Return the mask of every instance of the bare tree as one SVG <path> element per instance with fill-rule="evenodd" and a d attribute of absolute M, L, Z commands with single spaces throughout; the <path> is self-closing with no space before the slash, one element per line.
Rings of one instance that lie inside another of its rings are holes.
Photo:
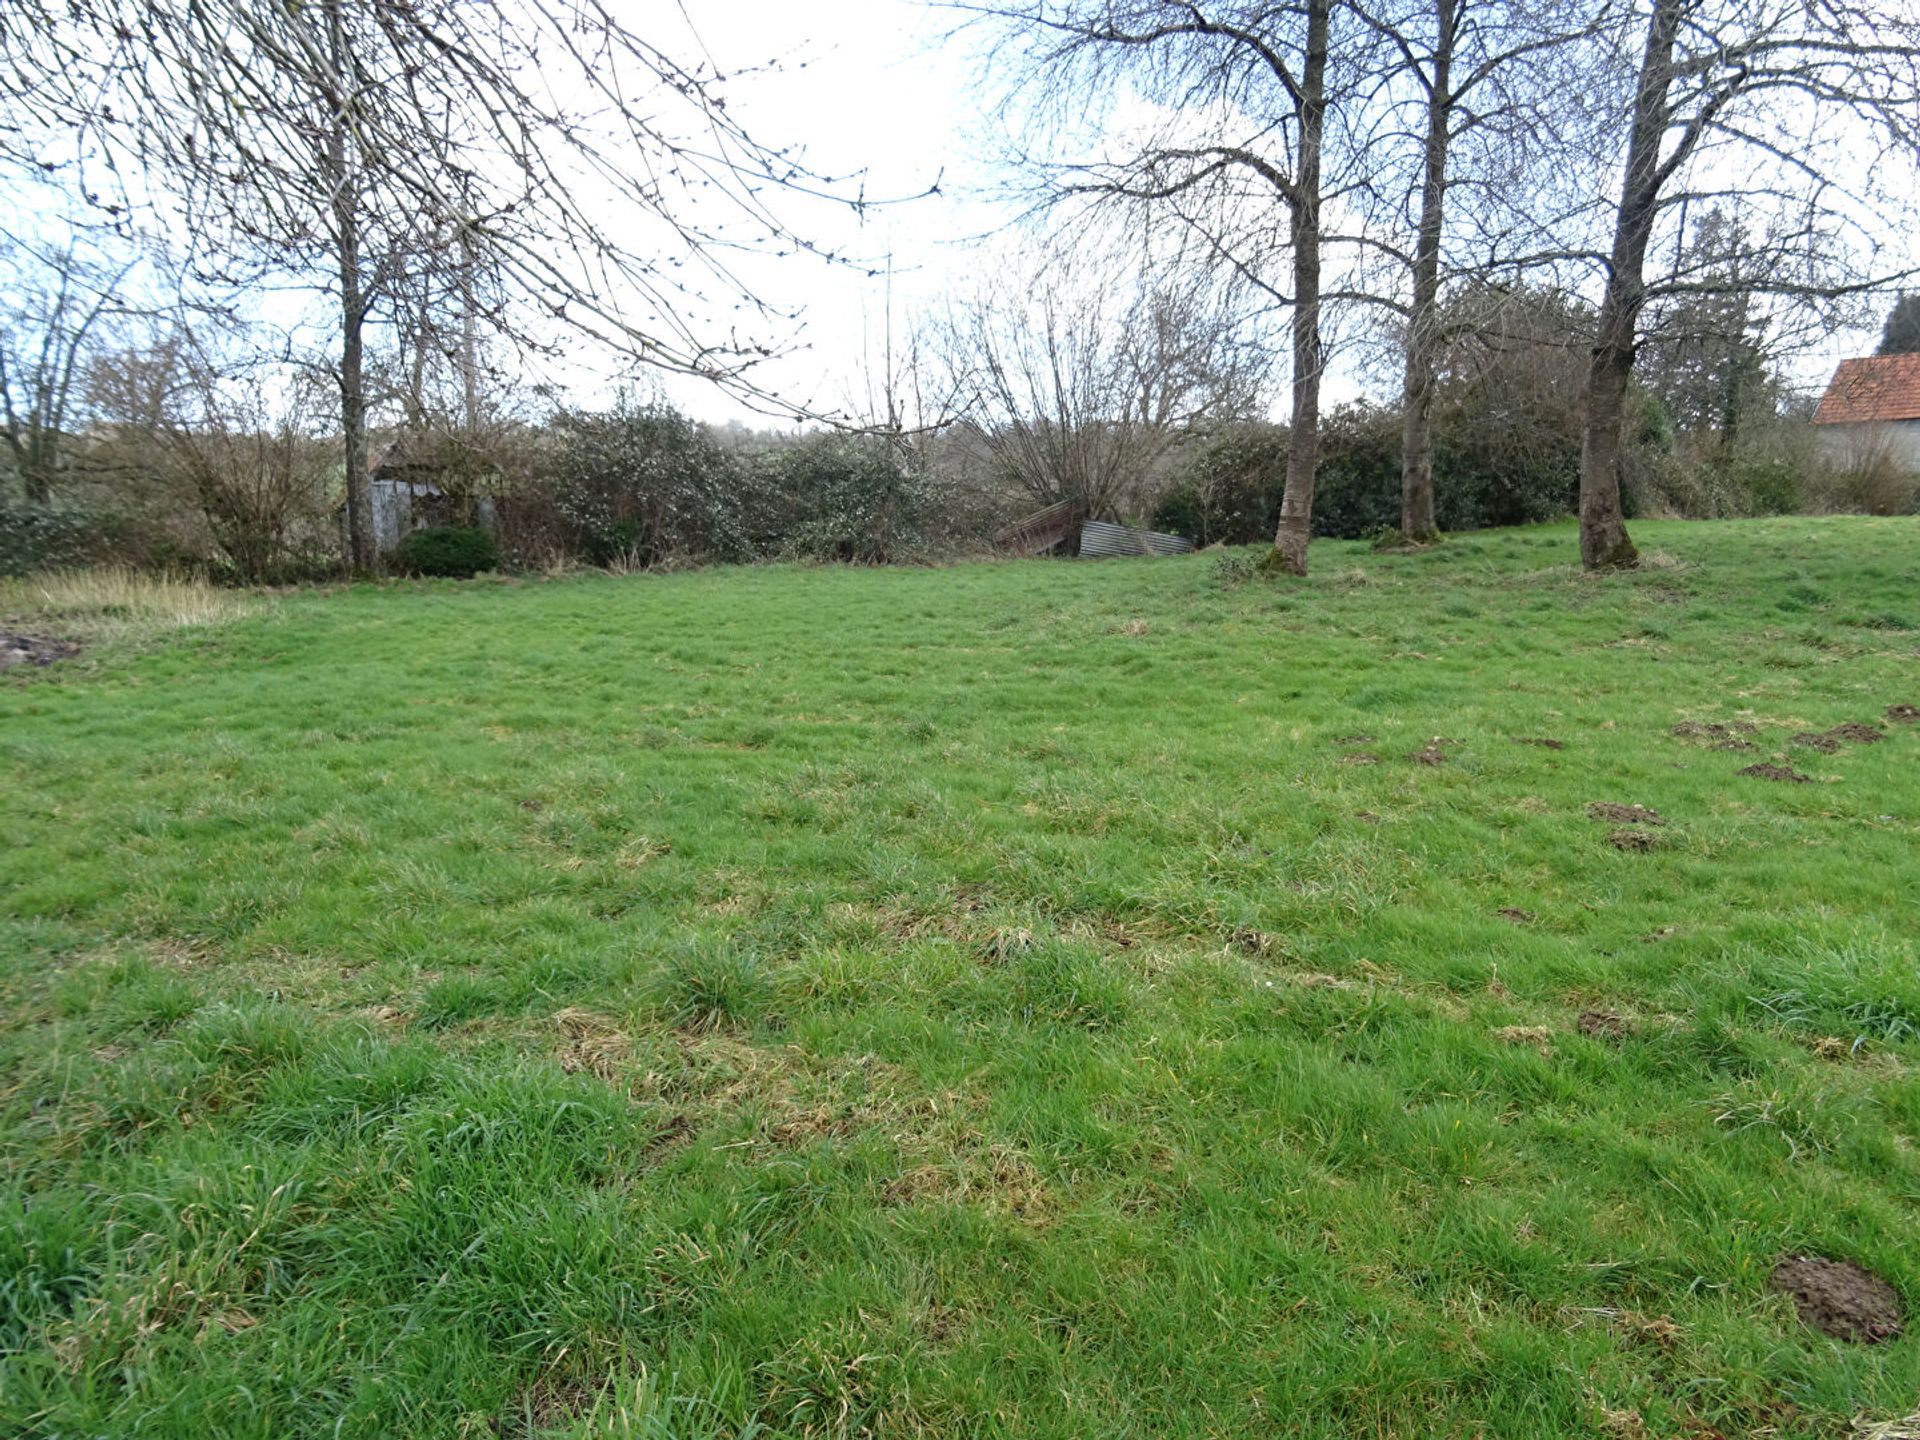
<path fill-rule="evenodd" d="M 1126 505 L 1139 502 L 1172 448 L 1198 427 L 1257 414 L 1272 353 L 1243 330 L 1235 288 L 1174 263 L 1115 280 L 1058 263 L 956 309 L 943 339 L 948 391 L 999 471 L 1039 505 L 1070 504 L 1074 519 L 1115 518 Z"/>
<path fill-rule="evenodd" d="M 1492 273 L 1515 274 L 1560 256 L 1566 242 L 1554 231 L 1556 186 L 1548 172 L 1573 157 L 1583 106 L 1571 84 L 1591 90 L 1592 78 L 1580 74 L 1581 47 L 1599 30 L 1608 5 L 1512 4 L 1499 0 L 1352 0 L 1353 11 L 1378 41 L 1376 103 L 1391 117 L 1410 109 L 1409 120 L 1391 119 L 1385 128 L 1417 142 L 1406 183 L 1397 186 L 1392 144 L 1379 147 L 1364 188 L 1377 200 L 1385 199 L 1390 231 L 1409 210 L 1410 245 L 1374 236 L 1368 253 L 1386 255 L 1406 273 L 1406 296 L 1383 301 L 1402 320 L 1402 537 L 1408 544 L 1437 540 L 1433 467 L 1433 418 L 1439 358 L 1447 344 L 1441 297 L 1448 280 L 1472 283 Z M 1448 255 L 1449 203 L 1454 189 L 1470 189 L 1469 219 L 1475 244 Z M 1465 174 L 1456 173 L 1456 151 L 1475 140 Z"/>
<path fill-rule="evenodd" d="M 1718 289 L 1726 283 L 1709 275 L 1649 269 L 1649 255 L 1664 224 L 1680 240 L 1688 204 L 1727 203 L 1750 229 L 1749 262 L 1736 268 L 1782 302 L 1815 307 L 1884 289 L 1905 270 L 1873 255 L 1874 223 L 1905 201 L 1920 143 L 1920 48 L 1913 40 L 1911 7 L 1839 0 L 1648 0 L 1594 347 L 1586 384 L 1586 426 L 1581 469 L 1580 540 L 1583 565 L 1592 570 L 1631 567 L 1639 559 L 1624 524 L 1619 473 L 1625 403 L 1647 307 L 1665 296 Z"/>
<path fill-rule="evenodd" d="M 72 244 L 46 250 L 15 243 L 4 257 L 11 276 L 0 306 L 0 412 L 8 455 L 29 504 L 44 505 L 50 502 L 86 408 L 88 362 L 100 346 L 119 306 L 115 293 L 132 266 L 113 266 L 86 257 Z"/>
<path fill-rule="evenodd" d="M 1199 0 L 1070 0 L 1057 4 L 977 4 L 962 6 L 998 24 L 1009 38 L 1001 59 L 1028 80 L 1036 114 L 1067 145 L 1083 146 L 1088 156 L 1045 165 L 1054 193 L 1135 206 L 1198 234 L 1223 265 L 1289 308 L 1292 408 L 1286 481 L 1270 566 L 1302 575 L 1306 569 L 1319 441 L 1320 391 L 1326 356 L 1322 327 L 1323 294 L 1323 209 L 1330 192 L 1325 176 L 1328 124 L 1339 85 L 1329 83 L 1336 0 L 1304 0 L 1288 5 Z M 1158 123 L 1128 125 L 1119 110 L 1153 106 Z M 1283 251 L 1290 258 L 1291 286 L 1271 278 L 1273 255 Z M 1110 121 L 1101 135 L 1088 137 L 1089 115 Z"/>
<path fill-rule="evenodd" d="M 195 328 L 177 316 L 143 343 L 102 355 L 93 370 L 92 402 L 106 432 L 96 445 L 102 468 L 191 498 L 236 575 L 247 581 L 266 580 L 289 550 L 297 523 L 318 520 L 325 512 L 336 456 L 322 437 L 318 387 L 311 372 L 247 356 L 247 338 L 236 326 Z"/>
<path fill-rule="evenodd" d="M 684 64 L 594 0 L 514 0 L 495 6 L 456 0 L 321 0 L 309 5 L 235 0 L 152 6 L 141 0 L 21 0 L 0 13 L 0 40 L 10 60 L 0 79 L 0 101 L 19 122 L 0 134 L 18 161 L 60 173 L 117 216 L 151 208 L 184 239 L 193 271 L 204 285 L 299 284 L 330 297 L 353 563 L 375 564 L 366 500 L 367 331 L 392 299 L 379 257 L 409 254 L 416 279 L 423 265 L 451 270 L 482 264 L 518 301 L 480 318 L 534 341 L 560 330 L 595 337 L 631 359 L 711 379 L 765 399 L 750 373 L 777 342 L 765 332 L 791 320 L 756 298 L 731 265 L 741 248 L 811 249 L 772 209 L 775 194 L 832 190 L 789 153 L 762 143 L 729 114 L 725 77 L 704 61 Z"/>

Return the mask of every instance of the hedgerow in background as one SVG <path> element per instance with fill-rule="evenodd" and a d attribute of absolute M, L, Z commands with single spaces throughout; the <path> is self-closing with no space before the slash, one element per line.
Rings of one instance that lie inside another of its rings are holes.
<path fill-rule="evenodd" d="M 1153 528 L 1191 538 L 1197 545 L 1259 543 L 1271 538 L 1277 522 L 1288 444 L 1286 427 L 1278 425 L 1232 426 L 1208 439 L 1188 456 L 1150 517 Z"/>
<path fill-rule="evenodd" d="M 882 437 L 822 433 L 808 436 L 771 451 L 761 462 L 766 483 L 762 492 L 777 495 L 786 520 L 775 552 L 822 560 L 876 564 L 916 557 L 928 541 L 935 497 L 926 477 L 904 466 L 894 448 Z"/>
<path fill-rule="evenodd" d="M 670 406 L 638 403 L 623 395 L 612 409 L 597 413 L 574 409 L 559 410 L 550 421 L 551 440 L 546 476 L 556 507 L 582 557 L 590 563 L 650 567 L 672 560 L 738 561 L 750 558 L 777 526 L 756 524 L 752 472 L 712 438 L 703 426 Z"/>
<path fill-rule="evenodd" d="M 17 576 L 39 571 L 108 563 L 125 558 L 140 547 L 140 537 L 132 523 L 118 516 L 71 509 L 0 505 L 0 576 Z"/>

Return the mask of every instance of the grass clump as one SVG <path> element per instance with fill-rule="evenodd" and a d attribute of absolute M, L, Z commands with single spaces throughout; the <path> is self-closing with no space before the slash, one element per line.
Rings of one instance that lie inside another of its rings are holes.
<path fill-rule="evenodd" d="M 1848 617 L 1905 611 L 1920 584 L 1920 521 L 1861 517 L 1635 526 L 1672 563 L 1598 580 L 1577 573 L 1571 527 L 1461 535 L 1417 553 L 1327 543 L 1310 578 L 1276 586 L 1216 557 L 889 570 L 757 569 L 497 587 L 365 586 L 238 605 L 211 643 L 152 643 L 0 700 L 0 1434 L 170 1437 L 1083 1435 L 1822 1436 L 1913 1410 L 1920 1337 L 1847 1345 L 1808 1329 L 1768 1280 L 1786 1255 L 1852 1260 L 1920 1303 L 1911 1218 L 1920 1187 L 1920 945 L 1902 907 L 1920 812 L 1912 645 Z M 1806 784 L 1761 783 L 1740 770 L 1793 761 Z"/>
<path fill-rule="evenodd" d="M 736 1028 L 748 1022 L 763 1006 L 768 988 L 763 968 L 752 952 L 724 944 L 692 944 L 669 959 L 659 984 L 660 1002 L 670 1024 L 695 1033 Z"/>

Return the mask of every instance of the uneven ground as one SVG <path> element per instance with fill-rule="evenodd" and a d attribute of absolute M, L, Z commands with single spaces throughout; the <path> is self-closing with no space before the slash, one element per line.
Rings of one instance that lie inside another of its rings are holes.
<path fill-rule="evenodd" d="M 146 650 L 112 644 L 0 680 L 0 1434 L 60 1436 L 1834 1436 L 1917 1408 L 1920 1335 L 1872 1345 L 1822 1337 L 1767 1282 L 1784 1255 L 1853 1260 L 1919 1304 L 1920 729 L 1886 713 L 1920 701 L 1920 521 L 1800 520 L 1635 527 L 1658 563 L 1631 578 L 1581 579 L 1567 527 L 1466 537 L 1416 557 L 1322 544 L 1308 583 L 1234 582 L 1217 558 L 868 572 L 800 569 L 390 588 L 299 598 Z M 1740 774 L 1770 764 L 1811 783 Z"/>

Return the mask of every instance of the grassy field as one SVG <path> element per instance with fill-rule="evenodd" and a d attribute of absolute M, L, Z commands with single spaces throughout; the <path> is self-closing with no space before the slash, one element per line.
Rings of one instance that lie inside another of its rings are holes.
<path fill-rule="evenodd" d="M 1920 1409 L 1920 1339 L 1866 1347 L 1822 1338 L 1766 1282 L 1777 1258 L 1802 1251 L 1862 1261 L 1919 1303 L 1920 729 L 1886 713 L 1920 701 L 1920 521 L 1831 519 L 1635 527 L 1654 564 L 1626 578 L 1580 577 L 1569 527 L 1474 535 L 1410 557 L 1322 544 L 1309 582 L 1243 581 L 1217 557 L 877 571 L 774 568 L 670 576 L 372 587 L 264 602 L 253 613 L 0 681 L 0 1434 L 47 1436 L 1836 1436 Z M 1848 721 L 1881 728 L 1881 741 L 1795 742 Z M 1791 768 L 1810 784 L 1740 774 L 1754 763 Z"/>

